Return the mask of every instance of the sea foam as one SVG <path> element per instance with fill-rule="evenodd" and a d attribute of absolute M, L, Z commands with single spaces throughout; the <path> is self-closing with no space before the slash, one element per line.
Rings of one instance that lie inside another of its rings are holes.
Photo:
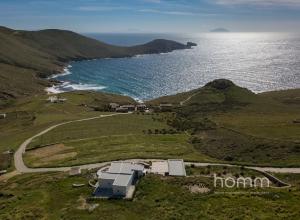
<path fill-rule="evenodd" d="M 54 85 L 51 87 L 46 88 L 46 92 L 49 94 L 56 94 L 70 91 L 81 90 L 91 90 L 98 91 L 102 90 L 106 88 L 105 86 L 101 86 L 94 84 L 87 84 L 79 83 L 79 84 L 68 82 L 63 82 L 63 83 L 58 85 Z"/>

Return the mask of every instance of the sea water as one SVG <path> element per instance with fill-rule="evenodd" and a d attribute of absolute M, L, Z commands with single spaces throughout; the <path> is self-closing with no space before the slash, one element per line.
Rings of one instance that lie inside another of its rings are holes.
<path fill-rule="evenodd" d="M 64 81 L 61 85 L 51 88 L 50 91 L 57 92 L 75 90 L 93 90 L 127 95 L 140 100 L 145 100 L 186 91 L 200 87 L 215 79 L 224 78 L 231 80 L 239 86 L 246 87 L 255 92 L 260 92 L 296 88 L 300 88 L 300 35 L 288 33 L 209 33 L 207 34 L 179 35 L 171 34 L 89 34 L 89 36 L 111 44 L 126 46 L 141 44 L 159 38 L 174 40 L 184 43 L 191 41 L 199 45 L 193 49 L 179 50 L 164 54 L 140 55 L 130 58 L 101 59 L 73 62 L 66 68 L 64 74 L 55 76 L 59 80 Z"/>

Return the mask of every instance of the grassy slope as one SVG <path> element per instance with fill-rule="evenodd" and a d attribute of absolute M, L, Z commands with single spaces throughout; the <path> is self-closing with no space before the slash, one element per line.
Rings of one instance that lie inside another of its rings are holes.
<path fill-rule="evenodd" d="M 30 97 L 17 100 L 14 105 L 3 110 L 8 113 L 7 119 L 0 119 L 0 152 L 8 150 L 16 150 L 20 144 L 30 137 L 52 125 L 65 121 L 85 118 L 97 116 L 101 114 L 108 114 L 92 110 L 94 109 L 87 107 L 83 105 L 93 106 L 101 108 L 111 102 L 128 103 L 134 103 L 135 101 L 128 97 L 116 95 L 91 92 L 73 92 L 60 95 L 69 100 L 63 104 L 51 104 L 46 102 L 47 96 L 45 95 L 39 95 L 34 97 Z"/>
<path fill-rule="evenodd" d="M 233 194 L 228 191 L 226 194 L 219 194 L 215 193 L 205 194 L 193 194 L 188 191 L 187 186 L 202 183 L 212 189 L 212 180 L 204 177 L 184 178 L 165 178 L 149 175 L 145 177 L 139 182 L 135 198 L 133 201 L 112 200 L 103 200 L 93 201 L 88 204 L 100 204 L 92 213 L 86 209 L 89 207 L 84 207 L 85 199 L 91 195 L 92 191 L 90 187 L 86 186 L 79 188 L 72 188 L 73 183 L 87 183 L 91 175 L 86 175 L 79 177 L 68 177 L 63 174 L 52 174 L 31 174 L 21 175 L 12 179 L 7 183 L 0 183 L 1 188 L 0 205 L 1 209 L 0 216 L 1 219 L 85 219 L 95 219 L 101 217 L 101 219 L 142 219 L 292 219 L 299 219 L 300 214 L 298 202 L 300 197 L 299 190 L 299 177 L 294 176 L 293 181 L 294 186 L 290 192 L 288 189 L 263 189 L 264 194 L 250 194 L 251 189 L 234 189 L 235 193 L 240 192 L 241 194 Z M 225 189 L 217 188 L 213 192 L 223 192 Z"/>
<path fill-rule="evenodd" d="M 110 45 L 104 43 L 75 33 L 70 31 L 66 31 L 53 29 L 38 31 L 24 31 L 12 30 L 4 27 L 0 27 L 0 77 L 4 79 L 0 81 L 0 99 L 3 102 L 12 98 L 41 92 L 47 81 L 43 81 L 38 77 L 46 77 L 54 73 L 61 72 L 65 64 L 70 61 L 75 60 L 114 57 L 124 57 L 133 56 L 137 54 L 146 54 L 164 52 L 169 52 L 178 49 L 187 49 L 187 46 L 173 41 L 163 40 L 156 40 L 146 44 L 132 47 L 122 47 Z M 23 85 L 18 82 L 25 82 Z"/>
<path fill-rule="evenodd" d="M 83 122 L 65 125 L 49 132 L 33 141 L 29 148 L 34 148 L 47 145 L 54 143 L 62 143 L 66 147 L 58 152 L 51 152 L 51 147 L 45 147 L 32 151 L 28 151 L 25 155 L 25 160 L 29 166 L 60 166 L 73 165 L 97 162 L 115 160 L 134 158 L 174 158 L 181 157 L 187 160 L 198 160 L 207 161 L 209 158 L 195 151 L 193 147 L 188 142 L 189 136 L 185 134 L 154 134 L 150 135 L 144 133 L 150 129 L 153 131 L 156 129 L 162 130 L 163 129 L 168 130 L 171 128 L 164 122 L 154 121 L 151 115 L 134 115 L 123 115 Z"/>

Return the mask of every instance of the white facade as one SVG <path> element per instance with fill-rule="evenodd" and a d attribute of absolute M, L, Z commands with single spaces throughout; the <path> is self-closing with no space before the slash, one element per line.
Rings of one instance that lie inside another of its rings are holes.
<path fill-rule="evenodd" d="M 135 175 L 125 174 L 120 174 L 115 180 L 112 187 L 113 191 L 113 194 L 119 196 L 126 196 L 129 189 L 132 184 L 134 176 Z"/>

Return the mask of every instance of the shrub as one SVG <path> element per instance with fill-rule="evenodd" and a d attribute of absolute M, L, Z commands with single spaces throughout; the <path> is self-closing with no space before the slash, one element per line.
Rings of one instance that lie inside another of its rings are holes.
<path fill-rule="evenodd" d="M 235 159 L 231 156 L 227 156 L 223 159 L 226 161 L 233 161 Z"/>

